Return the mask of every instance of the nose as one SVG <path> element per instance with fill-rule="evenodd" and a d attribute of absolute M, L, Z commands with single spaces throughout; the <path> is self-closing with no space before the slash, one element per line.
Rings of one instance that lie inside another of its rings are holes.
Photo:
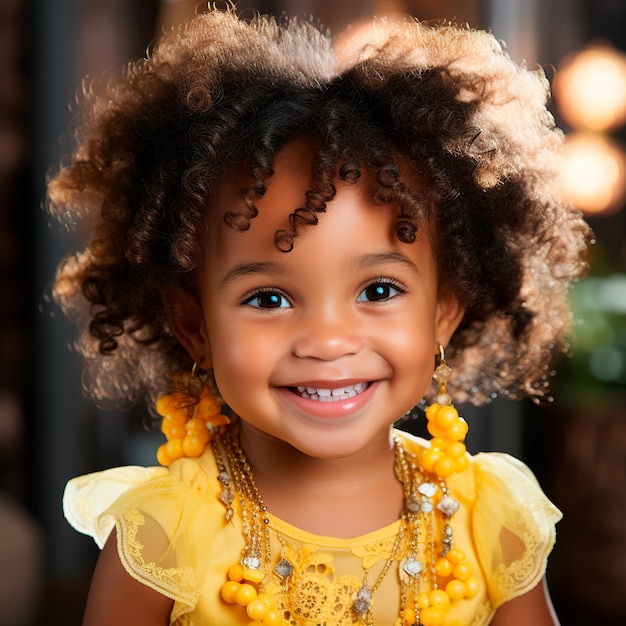
<path fill-rule="evenodd" d="M 293 343 L 293 353 L 299 358 L 312 358 L 327 361 L 335 360 L 345 356 L 357 354 L 363 349 L 364 343 L 363 335 L 358 322 L 348 311 L 327 310 L 312 312 L 304 319 L 300 319 L 299 331 Z"/>

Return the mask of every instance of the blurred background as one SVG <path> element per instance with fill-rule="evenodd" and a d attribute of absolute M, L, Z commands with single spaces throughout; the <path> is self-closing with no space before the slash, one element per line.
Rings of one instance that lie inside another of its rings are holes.
<path fill-rule="evenodd" d="M 70 235 L 48 221 L 41 207 L 47 170 L 62 158 L 73 98 L 83 76 L 122 66 L 126 61 L 143 56 L 147 45 L 159 32 L 194 14 L 195 0 L 0 0 L 0 626 L 79 625 L 96 552 L 93 542 L 69 529 L 60 510 L 64 484 L 71 476 L 119 464 L 152 464 L 160 436 L 141 430 L 141 409 L 131 413 L 100 412 L 80 394 L 80 360 L 70 349 L 73 332 L 50 303 L 47 295 L 57 262 L 75 246 Z M 240 1 L 238 7 L 265 13 L 311 14 L 336 33 L 351 22 L 370 14 L 405 12 L 422 19 L 445 18 L 494 31 L 515 61 L 543 65 L 554 80 L 553 112 L 568 135 L 567 169 L 564 184 L 595 230 L 597 242 L 591 252 L 591 273 L 572 292 L 575 326 L 572 355 L 555 363 L 554 402 L 547 408 L 498 400 L 482 410 L 467 409 L 470 450 L 506 450 L 525 460 L 538 476 L 546 492 L 565 513 L 548 571 L 550 587 L 563 626 L 626 624 L 626 310 L 626 160 L 621 142 L 626 141 L 626 0 L 353 0 L 342 2 L 308 0 Z M 417 420 L 406 427 L 419 431 Z"/>

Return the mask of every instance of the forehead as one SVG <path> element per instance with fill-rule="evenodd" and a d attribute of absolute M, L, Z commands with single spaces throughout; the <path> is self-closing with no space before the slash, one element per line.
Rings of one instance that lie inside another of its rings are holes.
<path fill-rule="evenodd" d="M 249 192 L 256 184 L 248 168 L 243 165 L 233 169 L 219 187 L 211 203 L 210 227 L 214 235 L 230 238 L 231 231 L 265 236 L 268 242 L 274 246 L 276 232 L 291 230 L 295 224 L 298 241 L 313 227 L 311 221 L 328 221 L 327 214 L 346 209 L 340 200 L 349 194 L 358 206 L 374 208 L 376 214 L 369 217 L 378 219 L 379 224 L 385 231 L 392 230 L 398 218 L 400 206 L 398 201 L 383 202 L 374 199 L 374 194 L 383 188 L 377 181 L 374 167 L 359 165 L 360 177 L 356 183 L 347 183 L 331 172 L 320 177 L 319 171 L 312 189 L 316 156 L 313 142 L 306 139 L 298 139 L 289 143 L 279 151 L 274 160 L 272 176 L 264 180 L 265 191 L 261 196 Z M 425 186 L 399 156 L 398 161 L 401 179 L 423 206 L 427 205 Z M 302 211 L 308 198 L 312 206 L 320 206 L 320 198 L 326 200 L 326 210 L 319 212 L 312 210 Z M 420 239 L 431 231 L 425 221 L 420 219 L 418 231 Z M 353 215 L 355 224 L 363 219 L 368 212 Z"/>

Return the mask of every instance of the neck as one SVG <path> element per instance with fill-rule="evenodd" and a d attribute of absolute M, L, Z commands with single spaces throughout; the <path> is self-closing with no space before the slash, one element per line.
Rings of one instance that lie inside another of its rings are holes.
<path fill-rule="evenodd" d="M 312 533 L 340 537 L 352 537 L 376 530 L 398 519 L 403 503 L 402 486 L 395 477 L 393 448 L 388 433 L 384 433 L 366 449 L 348 458 L 316 458 L 308 456 L 281 440 L 262 432 L 242 421 L 240 433 L 241 445 L 249 461 L 259 492 L 270 512 L 284 521 Z"/>

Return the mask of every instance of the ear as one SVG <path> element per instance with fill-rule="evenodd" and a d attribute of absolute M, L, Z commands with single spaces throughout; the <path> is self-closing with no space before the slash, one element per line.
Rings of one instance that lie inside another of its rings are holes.
<path fill-rule="evenodd" d="M 162 293 L 163 304 L 172 330 L 178 340 L 201 369 L 210 369 L 212 365 L 210 346 L 202 309 L 200 302 L 196 297 L 187 291 L 172 287 Z"/>
<path fill-rule="evenodd" d="M 442 289 L 439 294 L 436 312 L 435 327 L 435 337 L 436 343 L 445 346 L 449 343 L 450 339 L 464 316 L 465 310 L 459 303 L 455 295 L 448 289 Z"/>

